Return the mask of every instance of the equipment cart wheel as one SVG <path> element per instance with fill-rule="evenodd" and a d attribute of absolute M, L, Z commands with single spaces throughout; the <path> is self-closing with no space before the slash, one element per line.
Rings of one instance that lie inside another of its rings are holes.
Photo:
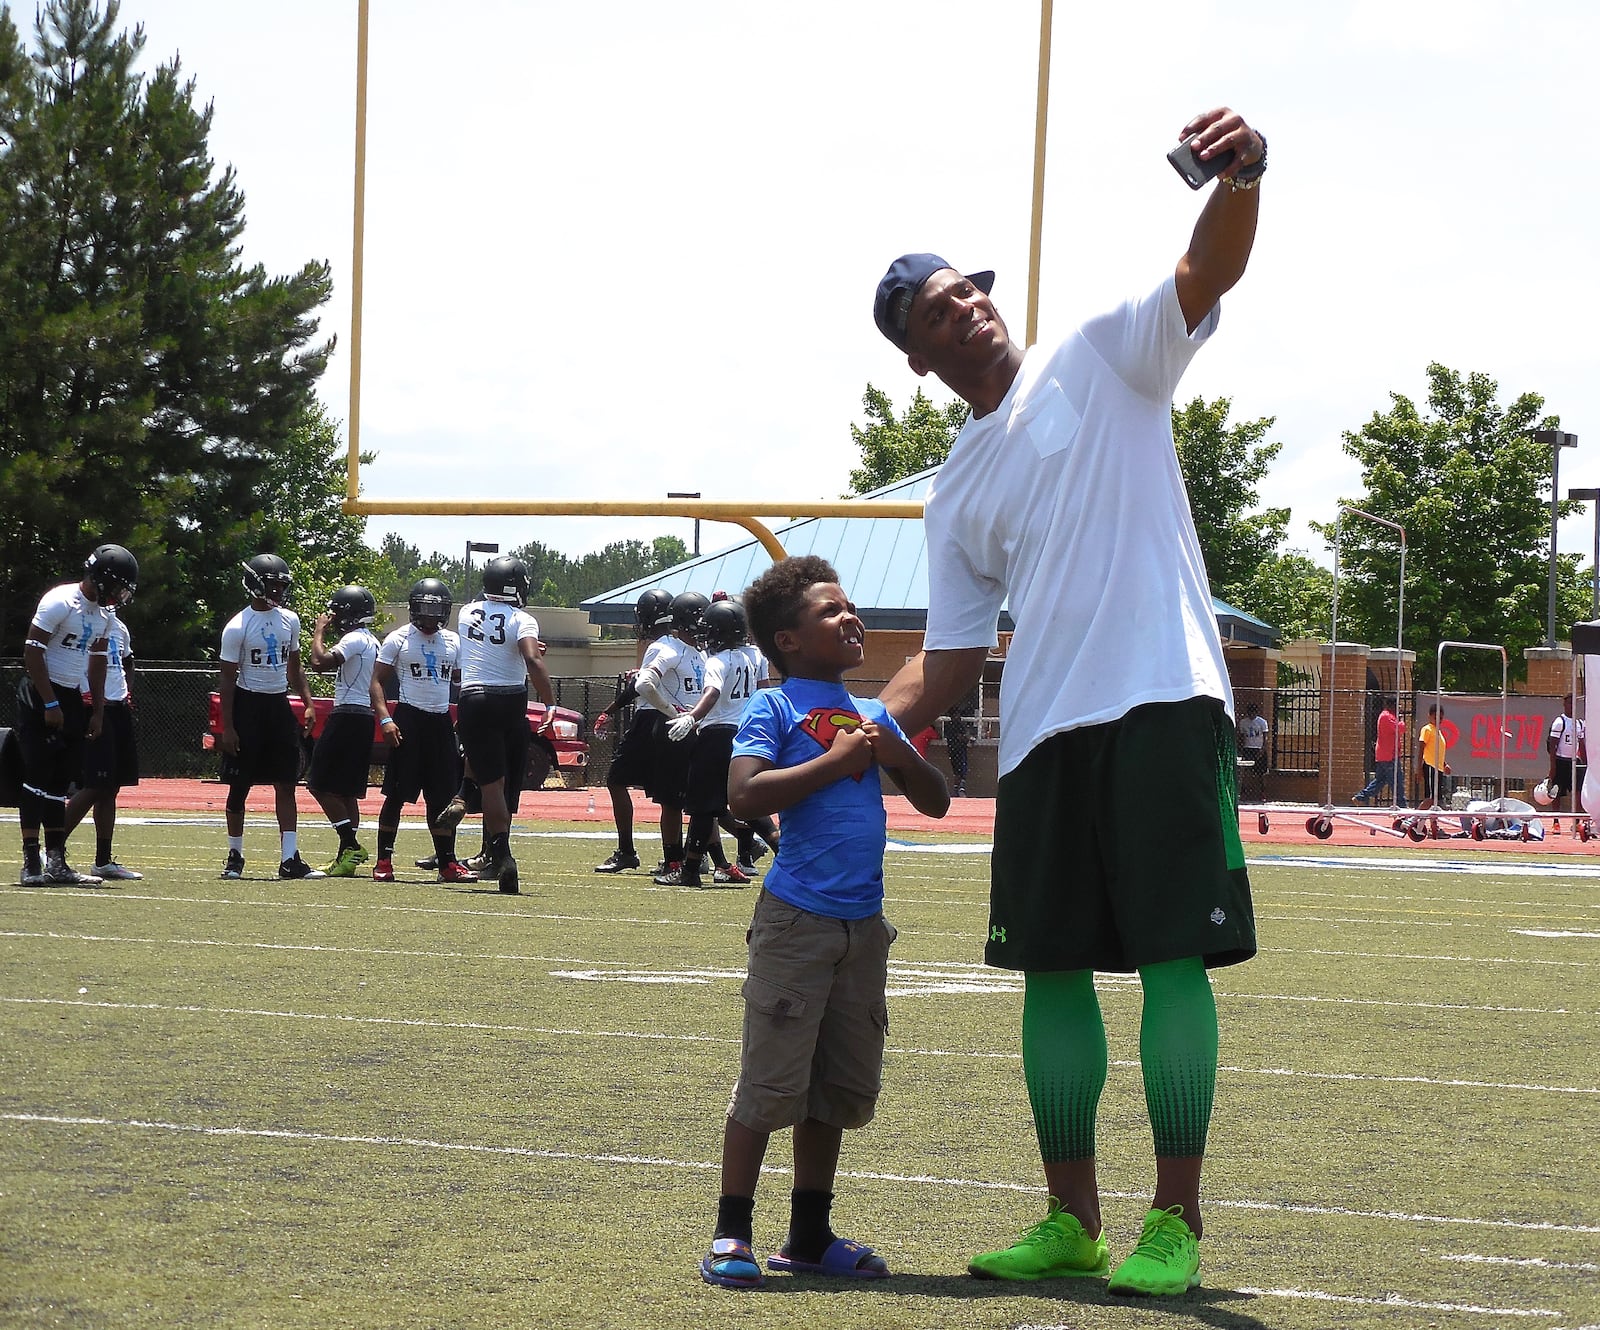
<path fill-rule="evenodd" d="M 1269 818 L 1264 812 L 1258 815 L 1258 827 L 1260 834 L 1265 835 L 1269 832 Z"/>
<path fill-rule="evenodd" d="M 1417 819 L 1409 820 L 1405 829 L 1408 836 L 1414 843 L 1422 843 L 1427 837 L 1427 832 Z"/>
<path fill-rule="evenodd" d="M 1486 833 L 1483 822 L 1475 818 L 1471 824 L 1470 833 L 1473 840 L 1482 842 L 1486 839 Z"/>
<path fill-rule="evenodd" d="M 1593 832 L 1591 824 L 1588 820 L 1584 820 L 1578 823 L 1577 833 L 1580 840 L 1586 842 L 1591 839 Z"/>
<path fill-rule="evenodd" d="M 1326 840 L 1331 837 L 1333 830 L 1333 822 L 1329 819 L 1324 817 L 1316 819 L 1312 830 L 1314 835 L 1320 840 Z"/>

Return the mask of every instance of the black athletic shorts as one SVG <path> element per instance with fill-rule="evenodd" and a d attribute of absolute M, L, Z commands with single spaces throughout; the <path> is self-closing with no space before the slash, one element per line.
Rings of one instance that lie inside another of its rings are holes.
<path fill-rule="evenodd" d="M 701 728 L 693 739 L 684 741 L 684 746 L 690 747 L 686 802 L 682 806 L 689 813 L 719 816 L 727 812 L 728 771 L 731 760 L 731 751 L 737 727 L 729 724 Z"/>
<path fill-rule="evenodd" d="M 608 785 L 640 788 L 649 792 L 656 787 L 655 770 L 659 746 L 666 741 L 664 731 L 666 719 L 660 712 L 642 706 L 636 709 L 633 720 L 617 746 L 606 779 Z"/>
<path fill-rule="evenodd" d="M 473 777 L 481 786 L 505 779 L 507 806 L 513 806 L 513 790 L 520 792 L 526 763 L 529 734 L 527 715 L 527 693 L 524 687 L 498 691 L 483 689 L 463 690 L 458 700 L 457 727 L 462 750 Z"/>
<path fill-rule="evenodd" d="M 1208 967 L 1239 963 L 1257 952 L 1251 896 L 1238 828 L 1235 731 L 1220 702 L 1207 697 L 1138 706 L 1116 721 L 1069 730 L 1046 738 L 999 781 L 992 861 L 991 908 L 985 955 L 987 964 L 1015 970 L 1132 972 L 1145 965 L 1200 955 Z"/>
<path fill-rule="evenodd" d="M 364 797 L 368 791 L 374 729 L 374 712 L 367 707 L 349 706 L 334 709 L 316 740 L 307 777 L 307 787 L 314 793 L 357 798 Z"/>
<path fill-rule="evenodd" d="M 132 711 L 125 701 L 105 703 L 102 729 L 98 738 L 85 741 L 81 783 L 84 788 L 105 790 L 137 785 L 139 781 L 137 751 Z"/>
<path fill-rule="evenodd" d="M 1448 781 L 1445 773 L 1424 762 L 1422 768 L 1424 800 L 1435 803 L 1448 796 Z"/>
<path fill-rule="evenodd" d="M 72 784 L 81 776 L 88 710 L 75 686 L 53 684 L 54 697 L 59 704 L 62 721 L 61 728 L 53 729 L 45 723 L 46 706 L 25 674 L 18 684 L 16 733 L 22 756 L 23 784 L 37 794 L 58 801 L 64 801 Z"/>
<path fill-rule="evenodd" d="M 226 785 L 295 784 L 299 778 L 301 760 L 300 729 L 290 705 L 287 693 L 263 694 L 236 687 L 233 705 L 233 726 L 239 738 L 238 754 L 222 756 L 220 779 Z"/>
<path fill-rule="evenodd" d="M 400 703 L 391 710 L 402 737 L 400 746 L 388 748 L 382 789 L 385 796 L 413 803 L 421 794 L 431 815 L 444 807 L 456 795 L 461 783 L 461 760 L 455 730 L 448 712 L 436 713 L 424 711 L 405 703 Z"/>

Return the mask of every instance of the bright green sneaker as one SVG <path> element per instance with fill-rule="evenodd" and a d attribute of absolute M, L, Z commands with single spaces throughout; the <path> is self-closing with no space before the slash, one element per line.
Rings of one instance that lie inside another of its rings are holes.
<path fill-rule="evenodd" d="M 1152 1209 L 1147 1213 L 1139 1242 L 1133 1252 L 1120 1263 L 1108 1282 L 1108 1291 L 1115 1294 L 1154 1296 L 1181 1294 L 1200 1284 L 1198 1239 L 1182 1217 L 1182 1205 L 1174 1205 L 1165 1210 Z"/>
<path fill-rule="evenodd" d="M 1062 1277 L 1102 1277 L 1109 1270 L 1109 1252 L 1103 1233 L 1091 1239 L 1079 1220 L 1062 1209 L 1058 1200 L 1051 1196 L 1047 1216 L 1022 1234 L 1018 1243 L 1004 1249 L 981 1253 L 973 1257 L 968 1266 L 969 1273 L 978 1278 L 1018 1281 L 1031 1281 Z"/>
<path fill-rule="evenodd" d="M 342 848 L 326 870 L 327 877 L 342 877 L 347 878 L 355 876 L 357 866 L 367 857 L 358 845 Z"/>

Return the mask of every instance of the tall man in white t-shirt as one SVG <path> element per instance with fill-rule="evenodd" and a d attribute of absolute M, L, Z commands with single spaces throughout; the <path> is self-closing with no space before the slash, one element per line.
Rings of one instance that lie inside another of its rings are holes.
<path fill-rule="evenodd" d="M 531 583 L 525 562 L 511 556 L 497 556 L 484 567 L 482 597 L 464 607 L 459 618 L 461 689 L 458 702 L 457 726 L 466 762 L 481 791 L 486 849 L 482 878 L 495 880 L 501 893 L 516 894 L 520 891 L 517 864 L 509 849 L 510 809 L 509 785 L 518 791 L 526 765 L 529 731 L 527 716 L 527 686 L 530 678 L 545 709 L 546 725 L 554 721 L 554 689 L 541 656 L 538 621 L 521 608 Z"/>
<path fill-rule="evenodd" d="M 130 631 L 120 615 L 112 610 L 108 621 L 103 717 L 98 735 L 85 743 L 81 781 L 65 808 L 68 837 L 91 810 L 96 839 L 93 875 L 108 881 L 142 881 L 142 874 L 117 862 L 113 854 L 119 790 L 140 782 L 130 683 L 134 665 Z M 83 692 L 93 694 L 86 674 Z"/>
<path fill-rule="evenodd" d="M 1001 685 L 1001 750 L 986 961 L 1024 972 L 1023 1061 L 1051 1201 L 1046 1216 L 1015 1245 L 972 1258 L 974 1276 L 1018 1280 L 1106 1274 L 1110 1268 L 1095 1171 L 1095 1115 L 1109 1066 L 1093 971 L 1138 971 L 1144 991 L 1141 1061 L 1157 1156 L 1156 1191 L 1135 1249 L 1110 1276 L 1112 1293 L 1176 1294 L 1199 1283 L 1199 1182 L 1216 1076 L 1217 1018 L 1205 967 L 1247 960 L 1255 951 L 1253 916 L 1239 837 L 1231 693 L 1206 576 L 1171 435 L 1171 397 L 1190 358 L 1216 326 L 1218 299 L 1242 277 L 1253 245 L 1266 141 L 1230 109 L 1197 115 L 1181 132 L 1202 162 L 1231 152 L 1175 270 L 1146 295 L 1085 323 L 1061 342 L 1025 349 L 1011 338 L 988 296 L 994 273 L 965 276 L 934 255 L 903 255 L 879 283 L 874 319 L 919 375 L 934 373 L 974 409 L 926 498 L 930 601 L 925 647 L 881 694 L 906 733 L 918 732 L 977 683 L 1006 599 L 1016 625 Z M 1163 775 L 1163 834 L 1148 830 L 1152 773 Z"/>
<path fill-rule="evenodd" d="M 70 785 L 80 777 L 85 741 L 97 738 L 103 725 L 109 610 L 130 601 L 137 585 L 138 565 L 133 555 L 121 545 L 99 545 L 86 560 L 79 583 L 56 586 L 39 601 L 24 646 L 24 675 L 17 689 L 17 736 L 24 764 L 19 812 L 23 854 L 22 886 L 100 885 L 101 876 L 79 873 L 66 862 L 66 809 Z M 86 709 L 81 690 L 86 683 L 90 701 Z"/>

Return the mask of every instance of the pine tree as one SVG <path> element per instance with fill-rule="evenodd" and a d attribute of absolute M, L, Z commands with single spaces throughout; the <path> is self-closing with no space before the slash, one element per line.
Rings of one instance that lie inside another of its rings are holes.
<path fill-rule="evenodd" d="M 175 57 L 147 77 L 138 71 L 145 30 L 119 30 L 117 0 L 48 0 L 36 15 L 33 52 L 24 49 L 8 8 L 0 9 L 0 394 L 0 488 L 10 499 L 0 514 L 0 644 L 13 647 L 41 590 L 74 575 L 88 549 L 107 539 L 129 546 L 141 560 L 141 655 L 187 655 L 214 635 L 217 597 L 236 602 L 238 562 L 259 547 L 268 527 L 259 513 L 275 459 L 305 416 L 330 346 L 317 341 L 317 310 L 330 295 L 329 269 L 318 261 L 283 279 L 240 263 L 245 201 L 230 167 L 217 173 L 208 151 L 212 107 L 199 107 Z"/>

